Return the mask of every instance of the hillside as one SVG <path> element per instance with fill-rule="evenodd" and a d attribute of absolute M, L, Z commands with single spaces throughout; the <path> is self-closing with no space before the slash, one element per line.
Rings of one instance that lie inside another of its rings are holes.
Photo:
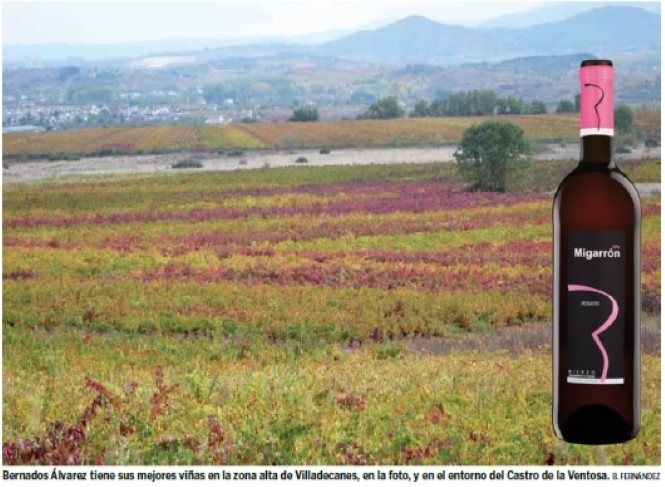
<path fill-rule="evenodd" d="M 613 5 L 598 7 L 555 22 L 517 29 L 472 27 L 441 23 L 416 14 L 376 29 L 360 31 L 320 45 L 288 43 L 276 41 L 234 46 L 213 44 L 202 50 L 197 42 L 164 44 L 166 51 L 147 56 L 138 51 L 131 57 L 102 61 L 67 60 L 63 67 L 44 64 L 27 67 L 13 65 L 3 70 L 3 127 L 35 126 L 46 131 L 88 127 L 169 124 L 236 123 L 242 121 L 282 121 L 288 119 L 294 109 L 304 106 L 317 108 L 323 121 L 354 119 L 381 98 L 394 95 L 408 112 L 421 100 L 443 99 L 459 91 L 492 90 L 499 97 L 521 98 L 524 102 L 542 101 L 551 113 L 561 100 L 571 100 L 577 95 L 577 71 L 582 58 L 611 58 L 615 63 L 615 102 L 643 110 L 660 110 L 660 15 L 633 6 Z M 13 47 L 4 45 L 3 52 L 9 54 Z"/>
<path fill-rule="evenodd" d="M 480 24 L 479 27 L 490 28 L 522 28 L 545 23 L 560 21 L 586 11 L 597 8 L 603 4 L 597 1 L 577 1 L 573 2 L 550 2 L 540 3 L 528 10 L 501 15 L 490 20 Z M 611 2 L 614 6 L 619 5 L 636 7 L 652 13 L 660 15 L 661 10 L 659 2 Z"/>
<path fill-rule="evenodd" d="M 103 128 L 41 133 L 8 134 L 3 137 L 3 154 L 6 159 L 50 157 L 52 159 L 65 158 L 69 156 L 160 153 L 196 150 L 227 152 L 232 149 L 279 149 L 365 147 L 457 144 L 465 129 L 488 119 L 487 117 L 453 117 L 449 118 L 376 120 L 352 120 L 332 122 L 300 123 L 295 122 L 218 125 L 136 127 L 132 128 Z M 578 135 L 577 114 L 551 114 L 547 115 L 516 115 L 493 118 L 508 120 L 521 126 L 529 139 L 535 141 L 566 139 L 575 139 Z M 646 135 L 657 137 L 660 133 L 660 112 L 637 112 L 635 122 Z"/>
<path fill-rule="evenodd" d="M 617 52 L 647 52 L 660 50 L 660 12 L 641 8 L 642 4 L 617 4 L 605 4 L 579 12 L 583 7 L 554 4 L 549 7 L 576 13 L 561 19 L 563 14 L 534 16 L 527 26 L 519 22 L 507 21 L 507 26 L 500 21 L 472 27 L 439 22 L 419 15 L 404 18 L 379 28 L 362 30 L 319 44 L 297 38 L 272 39 L 241 43 L 216 39 L 172 40 L 96 45 L 55 44 L 51 45 L 3 45 L 3 62 L 13 64 L 40 59 L 51 65 L 72 63 L 87 64 L 112 64 L 116 66 L 131 64 L 141 57 L 173 55 L 194 57 L 197 63 L 242 57 L 250 58 L 281 55 L 306 55 L 347 59 L 376 63 L 431 63 L 450 65 L 472 62 L 498 61 L 516 57 L 540 55 L 559 55 L 591 50 L 600 56 L 608 56 Z"/>
<path fill-rule="evenodd" d="M 617 51 L 652 51 L 660 49 L 660 16 L 636 7 L 620 5 L 609 5 L 582 12 L 567 19 L 516 29 L 466 27 L 441 23 L 419 16 L 412 16 L 375 30 L 359 32 L 321 45 L 312 51 L 316 54 L 377 62 L 401 63 L 408 62 L 455 64 L 466 62 L 491 61 L 521 56 L 566 54 L 590 48 L 599 56 L 606 56 Z"/>
<path fill-rule="evenodd" d="M 651 51 L 660 50 L 660 16 L 635 7 L 608 5 L 584 12 L 562 21 L 533 26 L 518 31 L 519 42 L 528 42 L 537 49 L 559 53 L 578 49 L 582 46 L 588 46 L 601 57 L 610 57 L 615 51 Z"/>
<path fill-rule="evenodd" d="M 482 55 L 486 59 L 492 59 L 505 51 L 504 41 L 497 42 L 497 32 L 441 23 L 419 16 L 411 16 L 379 29 L 368 31 L 362 31 L 322 45 L 311 50 L 318 55 L 330 56 L 377 62 L 386 62 L 393 63 L 412 62 L 435 63 L 439 62 L 456 63 Z"/>
<path fill-rule="evenodd" d="M 441 67 L 429 74 L 424 92 L 427 97 L 435 97 L 440 87 L 445 87 L 450 91 L 464 91 L 476 89 L 485 89 L 492 90 L 504 96 L 511 96 L 531 100 L 537 99 L 555 105 L 560 99 L 571 99 L 579 92 L 576 81 L 581 60 L 601 57 L 593 51 L 556 56 L 530 56 L 511 59 L 493 63 L 471 63 L 458 66 Z M 660 101 L 660 82 L 659 69 L 654 68 L 653 63 L 657 61 L 652 57 L 618 53 L 612 57 L 615 65 L 615 103 L 638 104 Z"/>

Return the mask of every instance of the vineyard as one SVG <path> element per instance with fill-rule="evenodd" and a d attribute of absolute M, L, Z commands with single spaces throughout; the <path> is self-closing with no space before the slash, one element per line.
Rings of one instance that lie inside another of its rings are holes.
<path fill-rule="evenodd" d="M 382 120 L 350 120 L 334 122 L 300 123 L 261 123 L 234 125 L 168 126 L 88 129 L 41 133 L 9 134 L 3 136 L 3 153 L 5 158 L 32 157 L 44 157 L 54 154 L 100 155 L 154 153 L 194 150 L 258 149 L 263 148 L 278 149 L 301 148 L 452 144 L 460 141 L 465 128 L 485 120 L 481 117 L 451 117 L 446 118 Z M 496 117 L 509 120 L 521 126 L 530 140 L 572 139 L 578 136 L 577 114 L 551 114 Z M 646 135 L 655 136 L 660 133 L 660 114 L 655 112 L 637 112 L 636 123 Z"/>
<path fill-rule="evenodd" d="M 560 175 L 536 167 L 541 178 L 520 194 L 467 193 L 452 167 L 441 164 L 270 169 L 238 172 L 87 179 L 3 187 L 3 463 L 172 464 L 660 464 L 660 353 L 643 354 L 642 431 L 631 443 L 597 448 L 563 444 L 554 437 L 551 426 L 551 363 L 547 331 L 551 314 L 551 195 L 545 194 Z M 301 144 L 321 145 L 359 132 L 379 144 L 403 122 L 364 123 L 288 124 L 185 128 L 181 127 L 131 129 L 126 138 L 119 129 L 79 132 L 76 147 L 91 151 L 123 139 L 135 149 L 158 137 L 160 147 L 191 144 L 284 145 L 287 135 Z M 660 324 L 660 197 L 643 197 L 643 314 L 648 331 Z M 5 138 L 5 149 L 53 151 L 56 133 Z M 444 133 L 444 138 L 460 136 L 446 120 L 406 121 L 422 137 Z M 660 165 L 643 162 L 628 167 L 639 178 L 652 177 Z M 495 335 L 511 337 L 496 350 L 481 345 Z M 482 344 L 471 349 L 462 346 L 471 338 Z M 35 145 L 20 141 L 35 136 Z"/>

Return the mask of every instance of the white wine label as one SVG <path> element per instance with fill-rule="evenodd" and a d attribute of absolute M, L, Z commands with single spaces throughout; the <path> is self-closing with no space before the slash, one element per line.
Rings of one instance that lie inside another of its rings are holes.
<path fill-rule="evenodd" d="M 615 384 L 623 384 L 625 292 L 625 233 L 620 231 L 575 231 L 568 233 L 567 254 L 567 352 L 568 357 L 567 370 L 567 383 L 610 385 Z"/>

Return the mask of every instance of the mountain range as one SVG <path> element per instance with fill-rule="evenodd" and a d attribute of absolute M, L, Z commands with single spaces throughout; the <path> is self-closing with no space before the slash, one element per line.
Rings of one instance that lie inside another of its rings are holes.
<path fill-rule="evenodd" d="M 371 31 L 362 31 L 312 48 L 311 52 L 321 55 L 375 62 L 457 64 L 468 62 L 492 61 L 524 56 L 569 54 L 583 50 L 590 50 L 600 57 L 611 57 L 618 52 L 635 51 L 660 52 L 660 16 L 635 7 L 608 5 L 583 12 L 563 20 L 518 29 L 468 27 L 441 23 L 419 16 L 409 17 L 382 28 Z"/>
<path fill-rule="evenodd" d="M 3 46 L 3 56 L 5 64 L 38 57 L 42 62 L 79 63 L 102 58 L 112 58 L 121 63 L 126 59 L 158 55 L 180 55 L 199 62 L 237 57 L 262 57 L 276 55 L 300 55 L 328 57 L 383 64 L 424 63 L 446 65 L 455 65 L 471 62 L 499 61 L 523 56 L 562 55 L 583 51 L 593 51 L 598 57 L 612 57 L 619 53 L 633 52 L 652 53 L 660 59 L 660 13 L 625 4 L 598 4 L 583 2 L 589 6 L 597 5 L 559 20 L 518 27 L 502 27 L 516 24 L 517 19 L 529 16 L 504 16 L 495 22 L 473 27 L 438 22 L 421 16 L 411 16 L 372 30 L 363 30 L 312 45 L 310 40 L 303 38 L 266 41 L 234 46 L 232 41 L 189 40 L 185 41 L 175 40 L 107 45 L 89 45 L 55 44 L 47 46 Z M 543 8 L 558 6 L 558 16 L 552 12 L 553 19 L 563 15 L 563 10 L 575 11 L 574 7 L 554 3 L 535 10 L 531 19 L 541 18 Z M 319 40 L 330 36 L 318 35 Z"/>
<path fill-rule="evenodd" d="M 37 99 L 46 104 L 72 103 L 81 104 L 112 100 L 121 104 L 172 104 L 201 106 L 233 100 L 237 110 L 271 110 L 279 112 L 304 103 L 330 108 L 329 118 L 355 117 L 363 107 L 383 97 L 397 94 L 403 103 L 413 106 L 418 100 L 444 98 L 457 91 L 491 90 L 500 96 L 543 101 L 551 106 L 564 99 L 572 99 L 577 92 L 576 77 L 581 59 L 608 58 L 615 61 L 617 102 L 638 106 L 659 106 L 661 86 L 660 13 L 618 4 L 597 6 L 558 20 L 518 28 L 453 25 L 414 15 L 381 26 L 314 42 L 302 38 L 297 42 L 275 39 L 258 43 L 235 45 L 208 44 L 204 41 L 174 41 L 152 44 L 110 46 L 107 53 L 116 57 L 103 60 L 95 59 L 101 46 L 83 45 L 90 60 L 69 57 L 50 64 L 44 61 L 44 53 L 58 54 L 57 46 L 36 51 L 43 55 L 41 62 L 10 65 L 7 54 L 17 55 L 10 46 L 4 46 L 3 100 L 22 100 Z"/>
<path fill-rule="evenodd" d="M 540 24 L 560 21 L 586 11 L 603 6 L 603 4 L 598 2 L 582 1 L 566 2 L 547 2 L 539 4 L 525 11 L 501 15 L 490 20 L 478 24 L 478 27 L 491 28 L 520 28 L 529 27 Z M 640 8 L 646 11 L 659 15 L 661 11 L 661 2 L 657 1 L 643 2 L 632 2 L 614 2 L 610 5 L 617 6 L 627 6 Z"/>

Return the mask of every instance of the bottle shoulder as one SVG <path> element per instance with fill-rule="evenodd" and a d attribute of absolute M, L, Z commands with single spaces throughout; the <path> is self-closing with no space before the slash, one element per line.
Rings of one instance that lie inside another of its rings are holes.
<path fill-rule="evenodd" d="M 623 194 L 629 197 L 638 208 L 640 207 L 640 199 L 637 189 L 631 180 L 620 169 L 615 166 L 611 168 L 586 167 L 581 163 L 563 179 L 557 188 L 554 195 L 554 199 L 555 205 L 568 192 L 574 193 L 578 196 L 586 194 L 590 197 L 598 197 L 598 192 L 617 195 L 618 194 Z"/>

